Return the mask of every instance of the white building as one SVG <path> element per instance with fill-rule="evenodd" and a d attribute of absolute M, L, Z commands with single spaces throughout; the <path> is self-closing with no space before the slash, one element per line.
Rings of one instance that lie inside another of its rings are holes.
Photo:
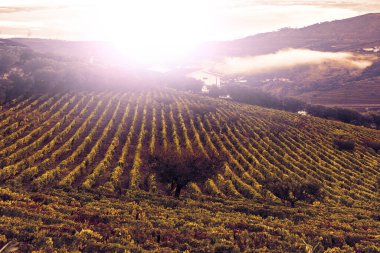
<path fill-rule="evenodd" d="M 202 93 L 208 93 L 209 91 L 209 87 L 214 86 L 220 87 L 221 83 L 221 75 L 207 71 L 203 70 L 197 70 L 187 74 L 186 76 L 192 78 L 202 81 L 204 84 L 204 86 L 202 88 Z"/>

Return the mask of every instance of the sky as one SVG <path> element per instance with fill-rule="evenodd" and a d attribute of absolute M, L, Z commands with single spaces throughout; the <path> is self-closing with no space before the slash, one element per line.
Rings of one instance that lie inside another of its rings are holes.
<path fill-rule="evenodd" d="M 133 39 L 138 41 L 151 39 L 165 41 L 185 41 L 230 40 L 264 32 L 273 31 L 285 27 L 301 27 L 324 21 L 347 18 L 371 12 L 380 12 L 380 0 L 323 0 L 317 1 L 295 0 L 168 0 L 108 0 L 104 1 L 100 0 L 0 0 L 0 37 L 32 37 L 73 40 L 117 40 L 121 41 Z"/>
<path fill-rule="evenodd" d="M 380 12 L 380 0 L 322 0 L 318 1 L 296 0 L 127 0 L 0 0 L 0 38 L 12 38 L 16 37 L 39 38 L 85 41 L 103 41 L 110 42 L 122 52 L 133 58 L 149 62 L 155 62 L 164 59 L 180 59 L 192 53 L 197 44 L 206 41 L 223 41 L 241 38 L 259 33 L 273 31 L 286 27 L 298 28 L 321 22 L 347 18 L 369 13 Z"/>

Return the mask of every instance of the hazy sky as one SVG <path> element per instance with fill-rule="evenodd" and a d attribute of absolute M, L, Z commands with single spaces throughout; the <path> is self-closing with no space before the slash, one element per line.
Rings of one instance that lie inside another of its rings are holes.
<path fill-rule="evenodd" d="M 117 0 L 0 0 L 0 37 L 39 37 L 57 39 L 82 40 L 115 40 L 126 41 L 133 39 L 138 42 L 143 40 L 158 39 L 164 41 L 177 41 L 227 40 L 255 34 L 261 32 L 272 31 L 284 27 L 300 27 L 319 22 L 345 18 L 372 12 L 380 12 L 380 0 L 342 0 L 336 1 L 330 0 L 310 1 L 302 0 L 207 0 Z"/>

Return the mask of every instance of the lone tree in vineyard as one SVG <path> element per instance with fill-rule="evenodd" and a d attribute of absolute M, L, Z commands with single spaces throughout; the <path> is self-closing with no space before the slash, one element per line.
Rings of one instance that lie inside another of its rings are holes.
<path fill-rule="evenodd" d="M 161 183 L 171 184 L 171 191 L 175 190 L 174 197 L 179 198 L 182 189 L 191 182 L 198 183 L 204 183 L 209 178 L 217 174 L 219 170 L 223 167 L 223 160 L 214 156 L 209 157 L 200 151 L 196 150 L 189 152 L 185 150 L 181 152 L 170 146 L 166 151 L 162 148 L 159 148 L 147 158 L 150 165 L 150 169 L 154 172 Z"/>
<path fill-rule="evenodd" d="M 303 201 L 308 203 L 312 203 L 315 201 L 323 199 L 323 195 L 322 186 L 315 182 L 298 182 L 289 178 L 282 180 L 268 180 L 264 183 L 266 189 L 270 191 L 277 197 L 284 201 L 288 201 L 291 205 L 291 207 L 295 207 L 295 203 L 299 201 Z"/>

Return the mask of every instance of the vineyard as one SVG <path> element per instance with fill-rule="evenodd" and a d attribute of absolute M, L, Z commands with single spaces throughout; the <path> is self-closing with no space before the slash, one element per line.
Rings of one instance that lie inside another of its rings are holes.
<path fill-rule="evenodd" d="M 380 175 L 380 155 L 366 144 L 366 140 L 380 140 L 380 131 L 311 117 L 168 90 L 128 92 L 89 92 L 19 97 L 0 108 L 0 243 L 15 238 L 30 248 L 45 248 L 78 249 L 90 252 L 98 251 L 123 252 L 123 250 L 161 252 L 193 250 L 197 252 L 251 252 L 254 248 L 260 252 L 310 252 L 307 247 L 324 249 L 337 247 L 347 251 L 351 250 L 380 249 L 380 224 L 378 212 L 379 198 L 376 182 Z M 146 157 L 157 149 L 166 149 L 170 146 L 190 153 L 197 149 L 205 155 L 223 155 L 226 159 L 222 172 L 202 184 L 190 183 L 183 194 L 188 204 L 165 196 L 166 185 L 161 184 L 149 170 Z M 266 179 L 273 178 L 280 180 L 287 177 L 300 181 L 313 180 L 323 185 L 325 196 L 323 203 L 297 209 L 288 208 L 273 194 L 263 186 Z M 355 143 L 355 151 L 340 151 L 332 143 L 338 135 L 349 136 Z"/>

